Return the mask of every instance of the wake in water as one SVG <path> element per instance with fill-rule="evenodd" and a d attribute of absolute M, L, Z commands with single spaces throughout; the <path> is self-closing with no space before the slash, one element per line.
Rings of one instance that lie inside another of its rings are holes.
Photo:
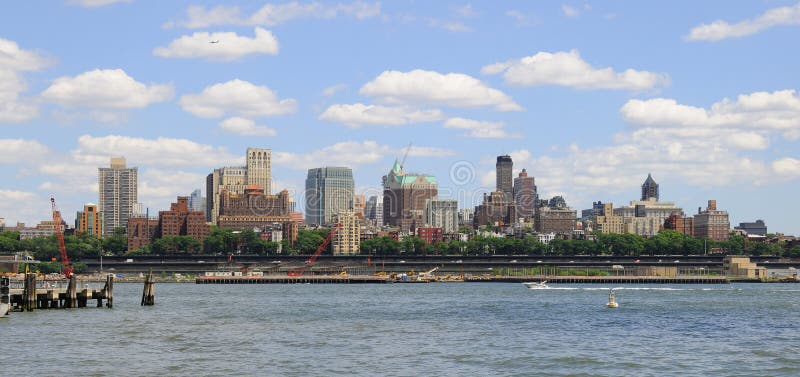
<path fill-rule="evenodd" d="M 564 290 L 597 291 L 606 290 L 604 291 L 613 290 L 630 290 L 661 291 L 741 291 L 741 288 L 684 288 L 662 287 L 555 287 L 551 286 L 546 288 L 540 288 L 535 290 Z"/>

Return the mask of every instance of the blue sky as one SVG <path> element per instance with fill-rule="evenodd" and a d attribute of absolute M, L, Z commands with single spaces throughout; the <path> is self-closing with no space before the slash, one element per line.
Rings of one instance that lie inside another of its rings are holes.
<path fill-rule="evenodd" d="M 456 198 L 465 207 L 477 204 L 481 194 L 494 188 L 494 159 L 497 154 L 512 154 L 516 171 L 525 167 L 535 178 L 542 197 L 563 194 L 570 206 L 579 210 L 598 200 L 622 205 L 639 197 L 639 187 L 649 172 L 661 185 L 661 199 L 677 202 L 689 215 L 711 198 L 731 213 L 731 224 L 763 218 L 771 230 L 798 235 L 796 186 L 800 177 L 800 74 L 800 3 L 795 1 L 613 2 L 540 1 L 500 2 L 417 1 L 391 2 L 251 2 L 78 0 L 62 2 L 16 2 L 5 6 L 0 18 L 0 212 L 7 222 L 35 223 L 49 216 L 49 196 L 54 195 L 69 221 L 85 202 L 97 202 L 97 167 L 107 165 L 109 156 L 123 155 L 140 170 L 139 199 L 154 212 L 204 184 L 205 175 L 216 167 L 241 164 L 247 146 L 272 148 L 274 189 L 289 188 L 302 206 L 301 192 L 307 168 L 339 165 L 352 166 L 359 191 L 376 193 L 381 178 L 411 142 L 406 169 L 437 175 L 442 196 Z"/>

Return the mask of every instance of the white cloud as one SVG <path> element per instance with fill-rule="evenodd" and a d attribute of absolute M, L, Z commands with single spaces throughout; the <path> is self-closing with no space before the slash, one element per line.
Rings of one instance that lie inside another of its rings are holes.
<path fill-rule="evenodd" d="M 669 85 L 669 77 L 665 74 L 627 69 L 622 72 L 615 72 L 613 68 L 595 68 L 581 58 L 578 50 L 572 50 L 568 52 L 539 52 L 534 55 L 515 60 L 487 65 L 480 70 L 484 74 L 497 74 L 502 73 L 507 84 L 523 86 L 556 85 L 585 89 L 612 89 L 643 90 Z"/>
<path fill-rule="evenodd" d="M 477 13 L 470 4 L 466 4 L 465 6 L 459 7 L 455 9 L 455 12 L 458 17 L 465 18 L 469 18 L 474 17 L 478 15 Z"/>
<path fill-rule="evenodd" d="M 561 8 L 562 12 L 566 17 L 573 18 L 578 17 L 580 13 L 579 9 L 569 6 L 565 4 L 562 4 Z"/>
<path fill-rule="evenodd" d="M 246 81 L 236 79 L 224 83 L 220 83 L 207 87 L 199 94 L 188 94 L 181 97 L 180 104 L 184 111 L 203 118 L 218 118 L 227 115 L 237 115 L 248 118 L 263 116 L 285 114 L 294 112 L 296 108 L 296 101 L 292 99 L 279 100 L 277 94 L 265 86 L 257 86 Z"/>
<path fill-rule="evenodd" d="M 754 19 L 745 20 L 737 23 L 731 24 L 722 20 L 718 20 L 708 24 L 702 24 L 693 28 L 688 35 L 684 37 L 688 41 L 716 41 L 728 38 L 748 36 L 776 26 L 800 24 L 800 2 L 794 5 L 770 9 Z"/>
<path fill-rule="evenodd" d="M 107 109 L 125 109 L 142 108 L 154 103 L 167 101 L 173 98 L 173 86 L 169 84 L 152 84 L 148 85 L 138 82 L 121 69 L 105 70 L 96 69 L 73 77 L 62 77 L 57 79 L 42 93 L 42 97 L 47 100 L 68 107 L 77 107 Z"/>
<path fill-rule="evenodd" d="M 374 141 L 365 141 L 361 142 L 353 141 L 346 141 L 337 143 L 312 152 L 305 153 L 283 152 L 273 151 L 273 164 L 283 166 L 290 168 L 303 170 L 320 166 L 354 166 L 373 163 L 381 160 L 392 149 L 387 146 L 381 145 Z"/>
<path fill-rule="evenodd" d="M 319 117 L 320 120 L 341 123 L 354 128 L 367 125 L 397 126 L 416 123 L 429 122 L 440 120 L 445 116 L 439 109 L 422 110 L 404 107 L 393 107 L 377 105 L 367 105 L 360 103 L 355 104 L 338 104 L 328 107 Z"/>
<path fill-rule="evenodd" d="M 280 4 L 274 4 L 268 3 L 251 15 L 247 16 L 242 15 L 240 9 L 235 6 L 219 6 L 208 9 L 202 6 L 191 6 L 187 8 L 187 21 L 171 21 L 165 24 L 165 27 L 181 26 L 188 28 L 206 28 L 211 26 L 222 25 L 276 26 L 297 19 L 332 19 L 340 16 L 354 18 L 360 20 L 376 17 L 381 14 L 380 2 L 371 3 L 359 1 L 348 3 L 339 3 L 335 4 L 319 2 L 303 3 L 294 1 Z"/>
<path fill-rule="evenodd" d="M 169 208 L 169 204 L 176 201 L 177 196 L 182 195 L 187 195 L 200 186 L 205 180 L 205 175 L 201 174 L 177 170 L 147 169 L 140 173 L 138 191 L 139 201 L 152 208 L 163 209 Z"/>
<path fill-rule="evenodd" d="M 522 109 L 511 97 L 500 91 L 489 87 L 482 82 L 470 76 L 459 73 L 442 74 L 437 72 L 417 69 L 409 72 L 391 71 L 385 71 L 373 80 L 365 84 L 360 90 L 360 94 L 377 98 L 381 101 L 393 104 L 407 104 L 442 105 L 456 107 L 474 107 L 491 106 L 500 111 L 517 111 Z"/>
<path fill-rule="evenodd" d="M 220 122 L 220 127 L 224 130 L 228 132 L 244 136 L 277 136 L 277 131 L 269 127 L 258 125 L 252 120 L 239 117 L 232 117 Z"/>
<path fill-rule="evenodd" d="M 428 21 L 429 26 L 442 29 L 453 32 L 469 32 L 473 30 L 463 23 L 459 21 L 454 21 L 442 20 L 433 18 L 429 18 Z"/>
<path fill-rule="evenodd" d="M 505 12 L 505 15 L 513 19 L 517 26 L 525 26 L 540 23 L 539 18 L 534 14 L 527 14 L 522 12 L 518 10 L 510 10 Z"/>
<path fill-rule="evenodd" d="M 185 35 L 173 41 L 166 47 L 158 47 L 153 50 L 154 55 L 167 58 L 206 58 L 210 60 L 227 61 L 236 60 L 251 54 L 259 54 L 276 55 L 279 50 L 279 44 L 272 32 L 256 26 L 253 38 L 238 35 L 234 32 L 196 32 L 191 35 Z"/>
<path fill-rule="evenodd" d="M 74 5 L 78 5 L 84 7 L 99 7 L 113 4 L 118 3 L 128 3 L 134 0 L 70 0 L 67 2 Z"/>
<path fill-rule="evenodd" d="M 520 136 L 518 135 L 513 135 L 506 132 L 503 122 L 495 122 L 481 121 L 457 117 L 455 118 L 451 118 L 444 122 L 444 127 L 447 128 L 464 129 L 470 132 L 464 136 L 474 138 L 511 138 Z"/>
<path fill-rule="evenodd" d="M 800 131 L 800 99 L 795 90 L 782 90 L 773 92 L 757 92 L 740 95 L 733 101 L 726 98 L 714 104 L 708 109 L 679 104 L 673 99 L 658 98 L 646 100 L 629 100 L 620 110 L 623 119 L 635 126 L 654 127 L 675 127 L 746 129 L 758 132 L 769 130 L 783 132 L 786 137 L 790 138 Z"/>
<path fill-rule="evenodd" d="M 301 153 L 273 151 L 273 164 L 287 167 L 287 168 L 303 170 L 310 168 L 322 166 L 357 166 L 379 162 L 387 155 L 401 155 L 406 152 L 406 148 L 395 148 L 372 141 L 344 141 L 314 151 Z M 412 146 L 408 154 L 417 157 L 446 157 L 451 156 L 455 153 L 450 150 L 432 147 Z"/>
<path fill-rule="evenodd" d="M 89 135 L 79 136 L 77 149 L 72 152 L 74 159 L 80 163 L 93 164 L 97 166 L 104 166 L 108 164 L 111 156 L 125 156 L 130 166 L 144 165 L 161 166 L 187 166 L 198 167 L 203 166 L 211 168 L 228 165 L 232 165 L 243 162 L 242 158 L 229 153 L 226 148 L 197 143 L 191 140 L 160 137 L 156 139 L 149 139 L 115 135 L 96 137 Z"/>
<path fill-rule="evenodd" d="M 340 84 L 336 84 L 328 87 L 323 90 L 322 94 L 327 97 L 330 97 L 341 91 L 346 89 L 348 85 L 341 83 Z"/>
<path fill-rule="evenodd" d="M 46 220 L 49 218 L 41 216 L 50 214 L 50 201 L 32 192 L 10 189 L 0 188 L 0 213 L 6 222 L 6 226 L 12 227 L 15 226 L 17 221 L 25 223 L 28 226 L 33 226 L 41 220 Z M 25 203 L 25 205 L 20 205 L 20 203 Z"/>
<path fill-rule="evenodd" d="M 0 164 L 17 164 L 35 161 L 39 161 L 43 159 L 50 153 L 50 149 L 46 146 L 35 140 L 19 139 L 0 139 Z"/>
<path fill-rule="evenodd" d="M 32 100 L 19 96 L 28 88 L 20 71 L 34 71 L 42 69 L 50 64 L 49 60 L 37 53 L 21 49 L 15 41 L 0 38 L 0 122 L 22 122 L 38 116 L 38 108 Z"/>
<path fill-rule="evenodd" d="M 800 177 L 800 160 L 794 158 L 790 158 L 782 158 L 772 162 L 772 167 L 773 171 L 782 176 L 790 178 L 795 178 Z"/>

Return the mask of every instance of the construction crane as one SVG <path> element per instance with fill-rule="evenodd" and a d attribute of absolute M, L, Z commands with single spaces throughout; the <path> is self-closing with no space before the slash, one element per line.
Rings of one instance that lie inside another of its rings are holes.
<path fill-rule="evenodd" d="M 61 261 L 63 266 L 63 271 L 66 278 L 71 278 L 73 271 L 73 267 L 70 262 L 66 249 L 64 239 L 62 221 L 60 213 L 58 210 L 53 197 L 51 197 L 51 206 L 55 232 L 61 257 Z"/>
<path fill-rule="evenodd" d="M 294 277 L 303 275 L 308 267 L 310 267 L 316 260 L 321 253 L 325 250 L 327 246 L 331 241 L 336 232 L 341 228 L 341 224 L 337 224 L 330 232 L 323 242 L 318 248 L 315 253 L 310 256 L 303 266 L 289 271 L 287 276 Z"/>
<path fill-rule="evenodd" d="M 407 158 L 409 153 L 412 146 L 412 143 L 409 143 L 407 147 L 403 157 L 400 163 L 400 165 L 401 171 L 404 167 L 404 164 Z"/>

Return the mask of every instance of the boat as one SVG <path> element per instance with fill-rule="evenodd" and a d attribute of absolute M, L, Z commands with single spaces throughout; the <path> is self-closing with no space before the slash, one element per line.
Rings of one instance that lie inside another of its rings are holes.
<path fill-rule="evenodd" d="M 607 304 L 607 308 L 617 308 L 620 306 L 619 305 L 615 300 L 615 295 L 613 289 L 611 289 L 609 295 L 609 301 Z"/>
<path fill-rule="evenodd" d="M 546 289 L 550 287 L 546 284 L 547 282 L 548 281 L 543 281 L 541 282 L 523 282 L 522 284 L 526 286 L 529 289 Z"/>

